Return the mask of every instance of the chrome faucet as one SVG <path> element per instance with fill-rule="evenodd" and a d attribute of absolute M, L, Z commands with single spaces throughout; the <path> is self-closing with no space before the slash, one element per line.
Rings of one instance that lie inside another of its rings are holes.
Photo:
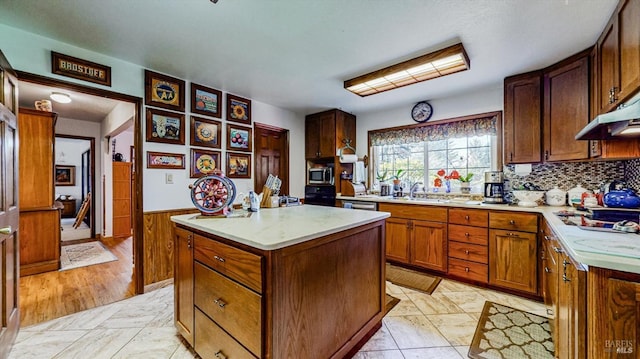
<path fill-rule="evenodd" d="M 419 186 L 423 184 L 423 182 L 415 182 L 410 188 L 409 193 L 409 197 L 413 199 L 414 197 L 415 199 L 415 192 L 418 190 Z"/>

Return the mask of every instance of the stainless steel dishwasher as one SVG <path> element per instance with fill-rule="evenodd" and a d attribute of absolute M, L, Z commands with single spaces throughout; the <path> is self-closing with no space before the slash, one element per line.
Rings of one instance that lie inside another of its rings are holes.
<path fill-rule="evenodd" d="M 351 200 L 342 200 L 343 206 L 343 208 L 357 209 L 364 210 L 377 211 L 378 207 L 378 203 L 376 202 L 363 201 Z"/>

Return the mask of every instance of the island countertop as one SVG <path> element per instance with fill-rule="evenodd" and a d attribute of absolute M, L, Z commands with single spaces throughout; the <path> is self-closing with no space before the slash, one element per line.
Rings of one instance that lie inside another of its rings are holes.
<path fill-rule="evenodd" d="M 273 250 L 282 248 L 366 224 L 375 222 L 390 217 L 388 212 L 364 211 L 322 206 L 308 205 L 274 208 L 263 208 L 247 217 L 209 218 L 194 214 L 172 216 L 171 220 L 175 223 L 241 243 L 256 248 L 264 250 Z"/>

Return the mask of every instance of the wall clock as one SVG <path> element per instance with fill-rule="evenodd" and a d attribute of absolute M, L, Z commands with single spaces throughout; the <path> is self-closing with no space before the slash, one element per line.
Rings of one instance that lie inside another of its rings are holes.
<path fill-rule="evenodd" d="M 431 117 L 433 113 L 433 108 L 427 101 L 423 101 L 418 103 L 413 107 L 411 112 L 411 116 L 413 120 L 420 123 L 428 121 Z"/>

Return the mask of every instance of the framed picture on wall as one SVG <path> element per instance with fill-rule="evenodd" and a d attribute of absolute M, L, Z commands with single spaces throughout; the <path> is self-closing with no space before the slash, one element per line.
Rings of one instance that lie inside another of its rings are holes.
<path fill-rule="evenodd" d="M 221 148 L 221 133 L 222 123 L 219 121 L 211 120 L 193 116 L 191 116 L 190 123 L 190 143 L 192 146 L 196 146 L 216 148 Z"/>
<path fill-rule="evenodd" d="M 227 101 L 227 120 L 230 121 L 238 122 L 249 125 L 251 124 L 251 100 L 237 96 L 229 94 L 226 95 Z"/>
<path fill-rule="evenodd" d="M 75 186 L 75 166 L 61 165 L 55 165 L 55 186 Z"/>
<path fill-rule="evenodd" d="M 183 145 L 185 144 L 184 135 L 184 115 L 182 114 L 165 111 L 149 108 L 147 108 L 146 121 L 146 141 L 151 142 L 159 142 L 163 143 Z"/>
<path fill-rule="evenodd" d="M 145 71 L 145 105 L 158 107 L 184 112 L 185 108 L 185 81 L 165 75 L 146 70 Z"/>
<path fill-rule="evenodd" d="M 202 177 L 208 174 L 212 174 L 215 169 L 221 170 L 221 153 L 217 151 L 204 150 L 200 149 L 191 149 L 190 178 L 197 178 Z"/>
<path fill-rule="evenodd" d="M 226 176 L 230 178 L 250 178 L 251 174 L 251 155 L 244 153 L 238 153 L 226 152 Z"/>
<path fill-rule="evenodd" d="M 191 83 L 191 112 L 193 113 L 220 118 L 221 117 L 222 97 L 222 92 L 218 90 L 193 83 Z"/>
<path fill-rule="evenodd" d="M 173 153 L 157 152 L 147 151 L 147 168 L 168 169 L 185 169 L 185 155 L 183 154 Z"/>
<path fill-rule="evenodd" d="M 252 152 L 252 128 L 249 127 L 237 126 L 231 124 L 227 124 L 227 144 L 226 146 L 227 150 L 236 151 L 241 151 Z"/>

